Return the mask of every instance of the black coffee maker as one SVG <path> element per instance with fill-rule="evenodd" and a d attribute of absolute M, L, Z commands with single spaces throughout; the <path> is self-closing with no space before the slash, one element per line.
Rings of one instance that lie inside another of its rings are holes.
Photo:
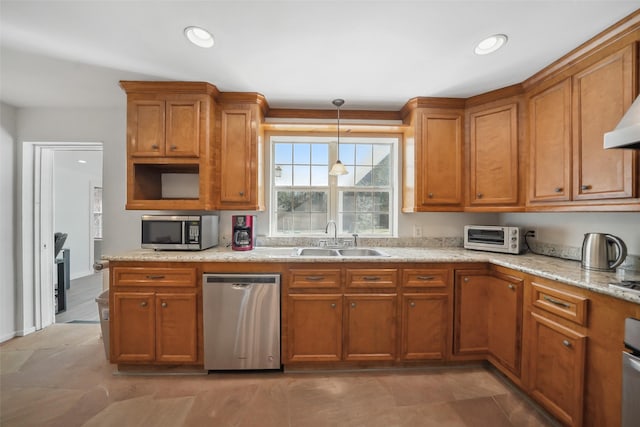
<path fill-rule="evenodd" d="M 232 250 L 242 251 L 251 250 L 254 248 L 255 240 L 255 231 L 256 217 L 252 215 L 232 215 Z"/>

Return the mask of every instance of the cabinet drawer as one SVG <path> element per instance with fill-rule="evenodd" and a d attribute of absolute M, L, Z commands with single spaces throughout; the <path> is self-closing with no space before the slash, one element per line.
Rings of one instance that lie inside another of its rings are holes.
<path fill-rule="evenodd" d="M 112 272 L 115 286 L 147 286 L 186 287 L 195 287 L 197 283 L 196 276 L 196 269 L 192 268 L 174 268 L 132 267 L 115 267 Z"/>
<path fill-rule="evenodd" d="M 347 288 L 395 288 L 397 284 L 397 269 L 346 269 L 346 284 Z"/>
<path fill-rule="evenodd" d="M 331 288 L 333 289 L 341 287 L 341 278 L 340 269 L 295 269 L 289 271 L 289 288 Z"/>
<path fill-rule="evenodd" d="M 449 269 L 404 269 L 402 275 L 402 286 L 408 288 L 443 288 L 448 286 L 449 282 Z"/>
<path fill-rule="evenodd" d="M 533 306 L 545 311 L 552 313 L 580 325 L 586 326 L 587 322 L 587 308 L 588 298 L 558 290 L 532 282 L 532 296 Z"/>

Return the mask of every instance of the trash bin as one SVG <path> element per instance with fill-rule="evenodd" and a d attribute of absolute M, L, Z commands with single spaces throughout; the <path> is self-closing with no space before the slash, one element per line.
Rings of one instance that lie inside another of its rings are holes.
<path fill-rule="evenodd" d="M 107 289 L 102 292 L 95 300 L 98 306 L 98 311 L 100 320 L 102 336 L 104 347 L 106 359 L 109 360 L 109 290 Z"/>

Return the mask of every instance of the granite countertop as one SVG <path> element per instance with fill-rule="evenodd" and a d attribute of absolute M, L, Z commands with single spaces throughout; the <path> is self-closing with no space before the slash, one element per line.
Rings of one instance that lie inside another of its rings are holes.
<path fill-rule="evenodd" d="M 620 273 L 591 271 L 582 269 L 579 261 L 575 261 L 534 254 L 513 255 L 475 251 L 459 248 L 406 248 L 392 247 L 376 248 L 389 256 L 385 257 L 348 257 L 320 256 L 306 257 L 294 256 L 295 248 L 289 247 L 258 247 L 250 251 L 233 251 L 229 248 L 217 247 L 202 251 L 168 251 L 136 250 L 116 255 L 104 255 L 103 259 L 111 261 L 154 262 L 285 262 L 290 263 L 303 262 L 326 263 L 361 262 L 384 263 L 413 262 L 447 263 L 486 262 L 586 289 L 640 304 L 640 295 L 630 292 L 617 290 L 608 286 L 609 283 L 624 280 L 640 280 L 640 273 L 625 273 L 623 278 Z"/>

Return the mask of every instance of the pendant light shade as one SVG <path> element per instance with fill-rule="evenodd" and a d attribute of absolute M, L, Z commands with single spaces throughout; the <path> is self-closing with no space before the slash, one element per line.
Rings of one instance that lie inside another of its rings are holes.
<path fill-rule="evenodd" d="M 337 107 L 337 147 L 338 155 L 339 157 L 340 139 L 340 108 L 344 103 L 344 99 L 335 99 L 332 101 L 333 105 Z M 348 174 L 347 170 L 343 163 L 338 159 L 329 172 L 329 175 L 335 176 Z"/>

